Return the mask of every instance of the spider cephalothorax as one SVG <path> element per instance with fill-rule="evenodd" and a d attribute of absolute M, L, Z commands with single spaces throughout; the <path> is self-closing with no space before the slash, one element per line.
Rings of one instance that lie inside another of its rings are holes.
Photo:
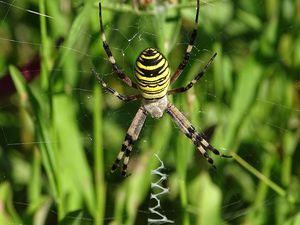
<path fill-rule="evenodd" d="M 95 70 L 92 71 L 103 88 L 123 101 L 133 101 L 138 99 L 142 99 L 142 103 L 131 124 L 128 130 L 118 156 L 113 165 L 111 171 L 114 172 L 118 167 L 124 156 L 122 171 L 122 175 L 126 176 L 129 157 L 132 150 L 133 142 L 137 140 L 146 118 L 148 114 L 154 118 L 158 118 L 162 117 L 163 113 L 167 112 L 185 135 L 192 140 L 197 149 L 207 160 L 213 167 L 215 167 L 212 159 L 207 152 L 211 151 L 218 156 L 229 157 L 222 154 L 205 140 L 204 136 L 196 130 L 188 120 L 172 103 L 168 102 L 167 95 L 185 92 L 193 86 L 204 74 L 216 55 L 216 53 L 213 55 L 204 67 L 195 77 L 192 81 L 185 86 L 176 89 L 168 90 L 169 85 L 176 81 L 183 71 L 187 64 L 197 35 L 199 8 L 199 0 L 197 0 L 197 5 L 194 29 L 193 29 L 190 40 L 182 61 L 173 75 L 171 75 L 167 59 L 157 50 L 153 48 L 147 48 L 140 53 L 136 61 L 135 72 L 135 76 L 137 83 L 133 82 L 127 75 L 120 70 L 106 40 L 102 19 L 101 3 L 99 3 L 99 13 L 101 36 L 103 43 L 103 47 L 106 53 L 114 71 L 120 79 L 130 87 L 139 90 L 139 94 L 127 96 L 122 95 L 106 84 Z"/>

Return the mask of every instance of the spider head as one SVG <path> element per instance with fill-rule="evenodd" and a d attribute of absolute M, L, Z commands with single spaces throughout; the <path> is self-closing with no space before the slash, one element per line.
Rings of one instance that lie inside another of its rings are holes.
<path fill-rule="evenodd" d="M 146 99 L 157 99 L 161 98 L 166 95 L 170 81 L 170 71 L 167 59 L 157 50 L 153 48 L 147 48 L 141 52 L 136 61 L 135 72 L 135 77 L 137 81 L 137 84 L 142 96 Z"/>

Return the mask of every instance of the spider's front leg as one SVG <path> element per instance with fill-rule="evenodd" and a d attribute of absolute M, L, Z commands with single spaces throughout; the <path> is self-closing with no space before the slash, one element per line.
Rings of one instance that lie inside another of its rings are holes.
<path fill-rule="evenodd" d="M 214 53 L 210 59 L 206 64 L 202 70 L 195 76 L 193 80 L 186 85 L 186 86 L 174 89 L 168 91 L 168 95 L 181 93 L 185 92 L 191 88 L 193 87 L 193 85 L 197 83 L 202 77 L 205 73 L 208 68 L 213 61 L 214 59 L 217 55 L 217 53 Z"/>
<path fill-rule="evenodd" d="M 223 155 L 225 154 L 220 154 L 220 152 L 207 142 L 203 136 L 195 130 L 195 129 L 185 116 L 172 104 L 168 103 L 167 109 L 166 111 L 172 118 L 179 127 L 182 132 L 190 139 L 192 140 L 194 144 L 200 152 L 213 167 L 214 169 L 215 167 L 213 160 L 209 155 L 207 152 L 208 150 L 213 152 L 214 154 L 219 155 L 222 157 L 230 158 L 232 156 Z"/>
<path fill-rule="evenodd" d="M 197 36 L 198 27 L 198 23 L 200 4 L 200 0 L 197 0 L 196 17 L 195 16 L 194 28 L 191 34 L 190 40 L 183 58 L 182 61 L 173 75 L 172 74 L 171 80 L 171 84 L 175 82 L 177 79 L 182 73 L 188 63 L 190 56 L 192 50 Z"/>
<path fill-rule="evenodd" d="M 107 85 L 107 84 L 93 68 L 92 71 L 92 72 L 98 81 L 106 91 L 112 94 L 121 100 L 126 102 L 133 101 L 137 100 L 137 99 L 141 98 L 141 94 L 133 95 L 126 96 L 119 93 L 111 87 Z"/>
<path fill-rule="evenodd" d="M 137 89 L 137 87 L 136 83 L 131 80 L 118 66 L 114 57 L 112 53 L 108 43 L 106 39 L 102 17 L 102 13 L 101 4 L 99 1 L 99 14 L 100 30 L 100 34 L 103 44 L 102 44 L 105 51 L 108 57 L 109 62 L 112 64 L 112 68 L 119 78 L 120 79 L 130 87 Z"/>
<path fill-rule="evenodd" d="M 135 116 L 126 134 L 125 139 L 123 143 L 120 151 L 111 169 L 112 174 L 118 168 L 121 161 L 125 153 L 124 162 L 123 160 L 122 175 L 126 177 L 128 163 L 129 161 L 130 153 L 131 153 L 134 141 L 136 141 L 144 124 L 145 120 L 147 116 L 147 111 L 143 108 L 145 107 L 141 106 Z"/>

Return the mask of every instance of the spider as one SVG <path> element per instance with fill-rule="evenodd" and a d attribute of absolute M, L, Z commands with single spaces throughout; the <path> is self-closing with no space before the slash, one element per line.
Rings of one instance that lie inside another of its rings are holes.
<path fill-rule="evenodd" d="M 119 78 L 130 87 L 138 90 L 140 94 L 126 96 L 119 93 L 108 85 L 93 68 L 92 73 L 104 89 L 123 101 L 128 102 L 142 99 L 142 103 L 137 112 L 127 132 L 120 151 L 110 171 L 114 173 L 119 166 L 122 159 L 124 158 L 122 169 L 122 175 L 126 177 L 129 158 L 132 150 L 133 144 L 138 138 L 148 114 L 153 118 L 161 118 L 164 112 L 168 113 L 183 133 L 190 139 L 212 167 L 215 168 L 213 160 L 208 153 L 210 151 L 222 157 L 231 157 L 226 155 L 222 154 L 209 143 L 202 134 L 199 133 L 188 120 L 173 104 L 168 101 L 167 95 L 182 93 L 188 90 L 202 77 L 217 54 L 215 52 L 201 71 L 186 86 L 174 89 L 168 90 L 169 85 L 175 82 L 182 73 L 188 63 L 190 56 L 197 34 L 199 10 L 199 0 L 197 0 L 196 14 L 194 27 L 182 61 L 175 72 L 172 76 L 169 68 L 167 59 L 157 49 L 151 48 L 147 48 L 141 52 L 136 61 L 135 68 L 135 73 L 136 83 L 129 78 L 118 66 L 114 57 L 106 40 L 102 17 L 101 2 L 99 6 L 100 34 L 103 43 L 103 47 L 106 53 L 114 71 Z"/>

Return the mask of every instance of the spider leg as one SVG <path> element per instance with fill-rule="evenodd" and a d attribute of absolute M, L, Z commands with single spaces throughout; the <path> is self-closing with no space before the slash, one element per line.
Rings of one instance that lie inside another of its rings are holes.
<path fill-rule="evenodd" d="M 141 96 L 140 94 L 134 95 L 130 95 L 128 96 L 122 95 L 115 90 L 109 86 L 107 84 L 99 75 L 93 68 L 92 71 L 92 72 L 98 81 L 106 91 L 112 94 L 121 100 L 126 102 L 133 101 L 137 100 L 137 99 L 141 98 Z"/>
<path fill-rule="evenodd" d="M 103 22 L 102 17 L 102 13 L 101 4 L 99 1 L 99 11 L 100 29 L 101 33 L 100 34 L 103 44 L 103 47 L 107 55 L 109 60 L 112 65 L 113 69 L 119 78 L 130 87 L 137 89 L 137 85 L 122 71 L 120 69 L 116 63 L 116 61 L 114 57 L 106 40 L 106 35 L 105 37 Z"/>
<path fill-rule="evenodd" d="M 179 76 L 180 76 L 187 64 L 190 57 L 190 54 L 192 50 L 195 40 L 197 36 L 198 24 L 199 11 L 200 5 L 199 0 L 197 0 L 197 4 L 195 22 L 194 27 L 191 35 L 190 40 L 185 53 L 182 61 L 175 72 L 172 76 L 170 81 L 171 83 L 171 84 L 176 81 Z"/>
<path fill-rule="evenodd" d="M 132 150 L 133 142 L 137 140 L 144 123 L 147 116 L 147 111 L 143 108 L 145 107 L 141 106 L 135 116 L 127 132 L 123 143 L 120 151 L 111 169 L 112 174 L 118 168 L 121 161 L 124 156 L 124 158 L 122 170 L 122 175 L 126 177 L 128 162 L 129 164 L 129 158 Z"/>
<path fill-rule="evenodd" d="M 195 76 L 195 78 L 184 87 L 177 88 L 175 89 L 169 90 L 167 94 L 169 95 L 171 94 L 175 94 L 184 92 L 190 89 L 196 82 L 200 80 L 202 76 L 203 76 L 210 65 L 214 59 L 216 57 L 217 53 L 214 53 L 213 55 L 202 70 Z"/>
<path fill-rule="evenodd" d="M 172 104 L 168 103 L 167 109 L 166 111 L 172 118 L 179 127 L 182 132 L 190 139 L 191 139 L 196 147 L 205 158 L 211 165 L 214 168 L 216 168 L 213 160 L 209 155 L 207 151 L 212 151 L 213 153 L 222 157 L 229 157 L 231 156 L 224 155 L 222 154 L 205 140 L 204 136 L 199 133 L 195 129 L 185 116 Z"/>

